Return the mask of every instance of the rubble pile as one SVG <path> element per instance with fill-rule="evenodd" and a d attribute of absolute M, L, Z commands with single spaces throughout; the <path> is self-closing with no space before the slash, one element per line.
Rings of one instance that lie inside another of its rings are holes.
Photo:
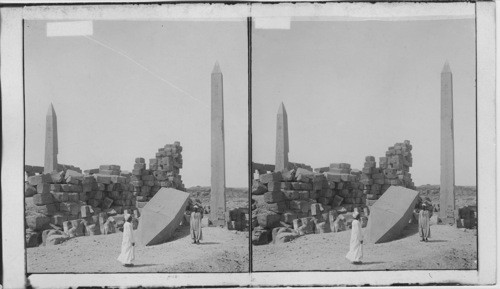
<path fill-rule="evenodd" d="M 260 175 L 258 180 L 254 181 L 252 190 L 253 198 L 257 203 L 257 207 L 254 211 L 254 229 L 252 236 L 254 245 L 265 244 L 272 240 L 279 242 L 286 242 L 298 236 L 306 234 L 335 232 L 343 230 L 352 223 L 352 211 L 364 212 L 365 200 L 362 190 L 363 186 L 359 181 L 361 172 L 357 170 L 351 170 L 350 165 L 343 163 L 331 164 L 327 172 L 320 173 L 300 168 L 284 172 L 276 172 Z M 280 231 L 281 227 L 287 228 Z"/>
<path fill-rule="evenodd" d="M 412 146 L 408 140 L 407 140 L 402 143 L 397 143 L 393 146 L 389 147 L 385 157 L 380 157 L 379 168 L 376 167 L 375 158 L 372 156 L 367 156 L 364 168 L 363 167 L 362 181 L 364 178 L 364 192 L 366 195 L 367 200 L 366 202 L 368 206 L 373 205 L 378 198 L 391 186 L 399 186 L 411 189 L 415 189 L 409 170 L 413 163 L 411 151 L 412 150 Z"/>
<path fill-rule="evenodd" d="M 133 213 L 138 217 L 139 212 L 136 210 L 134 193 L 132 191 L 133 187 L 130 183 L 128 173 L 122 173 L 118 165 L 101 165 L 98 171 L 92 170 L 93 174 L 89 175 L 70 169 L 61 171 L 30 176 L 26 185 L 25 193 L 26 197 L 32 196 L 32 205 L 26 216 L 27 229 L 26 236 L 28 246 L 36 246 L 38 243 L 56 245 L 68 238 L 81 236 L 113 233 L 123 227 L 123 213 Z"/>
<path fill-rule="evenodd" d="M 180 173 L 183 164 L 182 155 L 182 147 L 179 142 L 175 141 L 174 144 L 166 144 L 163 148 L 159 148 L 155 158 L 149 160 L 149 169 L 146 169 L 145 159 L 140 157 L 135 159 L 134 169 L 133 169 L 130 177 L 131 183 L 133 186 L 133 191 L 137 193 L 137 205 L 140 209 L 162 188 L 172 188 L 183 191 L 186 191 Z"/>

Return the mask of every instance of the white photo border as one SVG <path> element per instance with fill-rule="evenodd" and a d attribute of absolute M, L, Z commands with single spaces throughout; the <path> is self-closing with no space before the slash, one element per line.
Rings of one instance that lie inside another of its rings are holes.
<path fill-rule="evenodd" d="M 5 7 L 0 8 L 1 29 L 0 34 L 0 69 L 2 100 L 2 205 L 3 287 L 8 288 L 23 288 L 26 284 L 23 181 L 24 177 L 24 109 L 23 84 L 23 20 L 55 20 L 117 20 L 204 19 L 228 19 L 252 17 L 289 18 L 296 16 L 329 17 L 383 17 L 397 19 L 401 17 L 469 17 L 461 12 L 468 5 L 474 5 L 477 28 L 477 118 L 478 206 L 479 231 L 478 270 L 450 270 L 335 272 L 254 273 L 202 274 L 170 274 L 164 273 L 144 274 L 31 274 L 28 278 L 31 285 L 37 288 L 48 288 L 77 286 L 163 286 L 174 287 L 183 286 L 310 286 L 369 285 L 378 286 L 397 284 L 439 284 L 488 285 L 495 284 L 497 279 L 497 246 L 498 229 L 496 187 L 496 152 L 495 43 L 495 2 L 477 2 L 473 3 L 345 3 L 286 4 L 272 5 L 242 3 L 233 5 L 215 4 L 135 5 L 88 5 Z"/>

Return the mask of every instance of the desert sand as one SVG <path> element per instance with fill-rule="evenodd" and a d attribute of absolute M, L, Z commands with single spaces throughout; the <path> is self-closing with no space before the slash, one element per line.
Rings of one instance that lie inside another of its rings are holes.
<path fill-rule="evenodd" d="M 134 267 L 124 267 L 116 259 L 120 253 L 122 233 L 118 232 L 114 234 L 79 237 L 71 239 L 59 245 L 53 246 L 43 246 L 27 249 L 27 273 L 100 273 L 123 272 L 248 272 L 249 265 L 248 244 L 248 232 L 229 231 L 223 228 L 211 227 L 203 227 L 203 239 L 200 245 L 193 244 L 189 234 L 189 226 L 183 226 L 178 229 L 173 240 L 159 245 L 145 247 L 136 245 Z"/>
<path fill-rule="evenodd" d="M 421 242 L 415 225 L 408 225 L 400 238 L 390 242 L 379 244 L 365 244 L 363 248 L 364 256 L 362 265 L 352 265 L 345 257 L 349 249 L 350 230 L 336 233 L 305 235 L 287 243 L 253 246 L 253 271 L 309 271 L 364 270 L 411 270 L 428 269 L 432 270 L 441 269 L 477 269 L 477 250 L 475 230 L 458 229 L 447 225 L 431 225 L 431 237 L 428 242 Z"/>

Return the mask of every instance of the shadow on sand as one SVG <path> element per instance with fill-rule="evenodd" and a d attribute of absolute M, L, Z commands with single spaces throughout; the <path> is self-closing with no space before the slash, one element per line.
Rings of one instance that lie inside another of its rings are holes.
<path fill-rule="evenodd" d="M 167 241 L 169 242 L 174 241 L 185 237 L 189 235 L 190 233 L 190 227 L 188 226 L 179 226 L 175 231 L 172 238 Z"/>
<path fill-rule="evenodd" d="M 159 265 L 157 264 L 134 264 L 134 266 L 130 268 L 146 267 Z"/>
<path fill-rule="evenodd" d="M 221 244 L 218 242 L 205 242 L 201 241 L 200 244 L 201 245 L 212 245 Z"/>
<path fill-rule="evenodd" d="M 360 264 L 358 265 L 360 266 L 367 265 L 382 264 L 386 262 L 379 262 L 373 261 L 371 262 L 364 262 Z"/>
<path fill-rule="evenodd" d="M 434 243 L 445 242 L 449 242 L 446 240 L 435 240 L 429 239 L 428 241 L 429 243 L 433 243 L 436 242 Z"/>

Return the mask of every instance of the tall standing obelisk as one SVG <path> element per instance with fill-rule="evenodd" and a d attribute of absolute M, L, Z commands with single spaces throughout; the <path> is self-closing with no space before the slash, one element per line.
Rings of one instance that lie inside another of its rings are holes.
<path fill-rule="evenodd" d="M 277 116 L 276 139 L 276 147 L 275 170 L 276 172 L 280 171 L 284 171 L 288 169 L 288 154 L 289 150 L 288 131 L 287 114 L 283 103 L 281 103 L 278 112 Z"/>
<path fill-rule="evenodd" d="M 224 133 L 224 116 L 223 93 L 223 77 L 218 62 L 216 62 L 211 75 L 211 188 L 210 211 L 210 220 L 213 226 L 224 226 L 225 222 L 226 203 L 225 194 L 225 156 Z"/>
<path fill-rule="evenodd" d="M 56 170 L 58 165 L 57 159 L 58 149 L 57 126 L 57 117 L 54 109 L 52 104 L 50 104 L 46 117 L 46 129 L 45 150 L 44 173 L 49 173 Z"/>
<path fill-rule="evenodd" d="M 453 91 L 452 74 L 448 62 L 446 62 L 441 73 L 441 162 L 440 189 L 440 208 L 439 217 L 444 224 L 453 224 L 455 220 L 455 193 L 454 150 L 454 136 L 453 113 Z"/>

